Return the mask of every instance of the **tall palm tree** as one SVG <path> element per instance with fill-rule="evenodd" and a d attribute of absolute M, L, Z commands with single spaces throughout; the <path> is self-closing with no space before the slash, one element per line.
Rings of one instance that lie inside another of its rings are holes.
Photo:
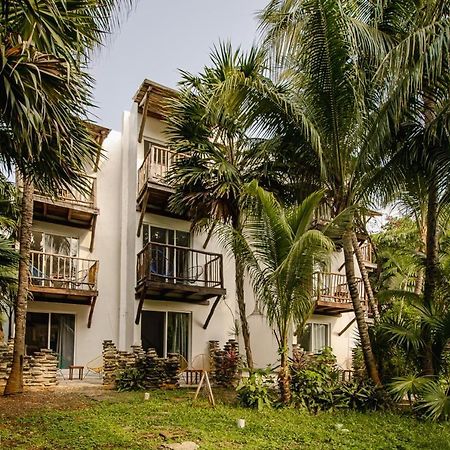
<path fill-rule="evenodd" d="M 422 87 L 424 79 L 433 80 L 433 93 L 445 91 L 450 41 L 448 3 L 440 0 L 425 3 L 406 0 L 383 2 L 332 0 L 272 0 L 261 14 L 261 27 L 265 44 L 273 56 L 274 74 L 290 84 L 294 100 L 304 117 L 303 124 L 308 124 L 308 133 L 319 137 L 314 143 L 303 131 L 302 147 L 306 142 L 316 155 L 316 163 L 320 170 L 320 178 L 334 217 L 351 207 L 356 214 L 354 223 L 342 233 L 346 273 L 354 308 L 368 372 L 375 383 L 379 381 L 361 301 L 357 293 L 353 257 L 356 245 L 357 216 L 369 205 L 368 198 L 373 189 L 373 172 L 393 158 L 392 137 L 396 133 L 406 114 L 413 106 L 410 97 L 419 90 L 424 100 Z M 304 159 L 311 165 L 311 152 L 304 151 Z M 434 150 L 434 161 L 443 154 Z M 430 256 L 435 244 L 429 243 Z"/>
<path fill-rule="evenodd" d="M 264 190 L 254 181 L 248 186 L 248 192 L 254 201 L 242 232 L 237 231 L 237 239 L 228 239 L 234 246 L 234 251 L 241 256 L 243 262 L 250 275 L 256 298 L 265 310 L 270 326 L 274 327 L 280 356 L 280 370 L 278 374 L 281 399 L 283 403 L 289 403 L 291 395 L 289 363 L 288 359 L 289 345 L 288 338 L 294 326 L 303 327 L 314 310 L 313 281 L 313 273 L 326 263 L 334 248 L 333 242 L 320 231 L 313 228 L 316 210 L 323 196 L 323 192 L 313 193 L 300 204 L 285 208 L 272 194 Z"/>
<path fill-rule="evenodd" d="M 86 72 L 86 66 L 91 50 L 97 45 L 115 20 L 117 8 L 129 2 L 108 0 L 39 0 L 31 2 L 11 0 L 2 3 L 0 14 L 1 65 L 0 100 L 0 140 L 2 147 L 1 161 L 8 170 L 17 169 L 23 179 L 21 218 L 19 236 L 20 255 L 17 300 L 15 306 L 15 339 L 12 368 L 5 390 L 5 394 L 21 393 L 23 389 L 23 365 L 28 287 L 28 274 L 33 206 L 33 193 L 35 185 L 46 190 L 54 190 L 59 187 L 85 189 L 87 184 L 84 174 L 87 166 L 91 164 L 98 150 L 83 122 L 91 105 L 90 92 L 91 81 Z"/>
<path fill-rule="evenodd" d="M 254 178 L 257 162 L 261 160 L 260 156 L 251 152 L 252 144 L 251 133 L 258 125 L 256 120 L 249 120 L 247 101 L 253 94 L 255 84 L 263 92 L 270 93 L 274 88 L 272 82 L 264 76 L 265 64 L 264 53 L 252 48 L 248 53 L 234 52 L 229 44 L 222 44 L 211 53 L 211 65 L 196 77 L 183 71 L 179 94 L 171 104 L 167 131 L 170 147 L 183 157 L 177 159 L 168 177 L 175 190 L 170 202 L 171 209 L 177 213 L 186 214 L 192 219 L 194 227 L 223 223 L 230 224 L 237 231 L 242 230 L 245 220 L 245 214 L 242 203 L 243 186 Z M 244 268 L 238 253 L 235 257 L 235 270 L 236 292 L 242 333 L 248 367 L 253 368 L 253 361 L 244 295 Z M 234 89 L 238 84 L 243 89 Z M 265 101 L 270 102 L 270 96 Z"/>
<path fill-rule="evenodd" d="M 373 94 L 368 91 L 371 86 L 366 80 L 367 72 L 373 71 L 387 46 L 383 34 L 371 26 L 370 6 L 365 15 L 355 6 L 356 2 L 312 0 L 272 0 L 261 14 L 261 25 L 265 46 L 272 52 L 275 74 L 290 84 L 291 101 L 297 104 L 304 118 L 303 123 L 308 125 L 309 136 L 302 133 L 303 158 L 310 166 L 312 157 L 319 170 L 319 185 L 327 191 L 325 196 L 332 218 L 351 210 L 354 216 L 347 224 L 341 235 L 344 251 L 346 275 L 352 300 L 368 373 L 376 384 L 381 383 L 371 346 L 362 300 L 359 296 L 354 263 L 354 243 L 356 239 L 358 216 L 366 208 L 365 195 L 367 175 L 367 154 L 361 151 L 366 138 L 367 123 Z M 318 137 L 315 143 L 309 137 L 314 135 Z"/>

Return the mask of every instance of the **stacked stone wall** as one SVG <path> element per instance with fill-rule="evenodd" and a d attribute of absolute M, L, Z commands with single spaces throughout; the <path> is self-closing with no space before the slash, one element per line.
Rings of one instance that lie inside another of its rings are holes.
<path fill-rule="evenodd" d="M 112 341 L 108 340 L 103 342 L 103 364 L 104 368 L 103 375 L 103 384 L 110 387 L 115 387 L 117 376 L 123 371 L 129 368 L 137 368 L 143 371 L 145 380 L 145 385 L 150 388 L 173 387 L 177 387 L 179 383 L 180 364 L 180 360 L 177 354 L 169 354 L 167 358 L 159 358 L 154 348 L 150 349 L 146 352 L 139 346 L 132 346 L 132 352 L 118 351 L 115 345 Z"/>
<path fill-rule="evenodd" d="M 37 388 L 46 387 L 54 387 L 57 383 L 58 355 L 51 350 L 47 349 L 43 349 L 32 356 L 25 356 L 24 361 L 23 376 L 24 386 Z M 13 357 L 13 341 L 9 341 L 8 344 L 0 343 L 0 392 L 2 392 L 6 384 L 11 369 Z"/>

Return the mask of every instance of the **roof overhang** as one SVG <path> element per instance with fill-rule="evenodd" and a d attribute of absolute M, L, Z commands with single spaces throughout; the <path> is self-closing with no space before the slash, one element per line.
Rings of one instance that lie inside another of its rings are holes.
<path fill-rule="evenodd" d="M 145 108 L 147 116 L 163 119 L 167 116 L 167 102 L 168 100 L 177 96 L 178 92 L 174 89 L 162 85 L 151 80 L 145 79 L 140 86 L 137 92 L 133 97 L 133 101 L 138 104 L 138 112 L 142 114 Z"/>

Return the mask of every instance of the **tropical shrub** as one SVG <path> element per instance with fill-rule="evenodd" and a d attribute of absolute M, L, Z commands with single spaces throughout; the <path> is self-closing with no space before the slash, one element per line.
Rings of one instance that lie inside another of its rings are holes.
<path fill-rule="evenodd" d="M 345 408 L 355 409 L 360 411 L 375 410 L 386 404 L 386 400 L 381 390 L 376 388 L 374 384 L 366 377 L 356 377 L 350 381 L 343 381 L 336 363 L 336 359 L 330 348 L 326 348 L 315 357 L 305 357 L 303 361 L 297 362 L 293 371 L 292 385 L 294 394 L 294 402 L 299 406 L 305 407 L 310 411 L 315 413 L 322 410 Z M 360 372 L 365 374 L 364 369 Z"/>
<path fill-rule="evenodd" d="M 330 348 L 326 348 L 316 356 L 298 362 L 293 368 L 292 383 L 293 399 L 295 404 L 302 406 L 313 412 L 329 409 L 335 406 L 334 392 L 338 386 L 339 374 L 336 364 L 336 359 Z"/>
<path fill-rule="evenodd" d="M 238 371 L 241 364 L 241 359 L 239 353 L 232 349 L 218 352 L 215 356 L 215 362 L 214 379 L 216 383 L 222 386 L 227 387 L 231 387 L 236 385 L 236 381 L 238 377 Z"/>
<path fill-rule="evenodd" d="M 270 367 L 264 370 L 256 370 L 252 372 L 248 378 L 243 378 L 237 388 L 237 396 L 241 406 L 258 409 L 260 411 L 265 407 L 272 407 L 274 400 L 274 382 L 271 376 L 271 369 Z"/>
<path fill-rule="evenodd" d="M 441 420 L 449 421 L 450 417 L 450 379 L 438 379 L 434 377 L 420 376 L 412 376 L 406 377 L 400 377 L 395 379 L 389 386 L 389 391 L 397 402 L 407 398 L 413 410 L 425 419 L 434 421 Z"/>
<path fill-rule="evenodd" d="M 142 390 L 146 388 L 145 376 L 146 376 L 145 372 L 142 367 L 128 367 L 119 373 L 116 379 L 116 387 L 119 392 L 128 391 L 135 391 Z"/>

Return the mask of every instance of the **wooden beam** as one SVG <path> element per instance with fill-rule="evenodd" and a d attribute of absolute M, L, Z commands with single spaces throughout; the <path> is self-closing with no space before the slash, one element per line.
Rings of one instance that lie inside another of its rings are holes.
<path fill-rule="evenodd" d="M 217 296 L 216 299 L 213 304 L 206 320 L 204 326 L 203 324 L 203 329 L 205 329 L 206 330 L 215 311 L 222 296 Z"/>
<path fill-rule="evenodd" d="M 135 324 L 139 326 L 142 311 L 143 305 L 145 299 L 146 291 L 146 286 L 145 284 L 142 288 L 137 311 L 135 320 Z"/>
<path fill-rule="evenodd" d="M 338 331 L 338 336 L 340 336 L 348 330 L 352 324 L 356 321 L 356 317 L 354 317 L 339 333 Z"/>
<path fill-rule="evenodd" d="M 88 319 L 87 328 L 91 328 L 93 314 L 97 298 L 96 296 L 91 298 L 91 302 Z"/>
<path fill-rule="evenodd" d="M 150 194 L 148 189 L 146 187 L 146 192 L 143 200 L 140 217 L 139 220 L 137 232 L 137 237 L 140 237 L 142 227 L 144 219 L 145 214 L 147 209 L 148 202 Z"/>
<path fill-rule="evenodd" d="M 91 236 L 90 245 L 89 249 L 91 253 L 93 252 L 94 248 L 94 243 L 96 230 L 97 218 L 97 214 L 96 214 L 94 215 L 93 216 L 91 226 Z"/>
<path fill-rule="evenodd" d="M 153 87 L 149 87 L 145 95 L 145 101 L 142 114 L 142 118 L 138 137 L 138 143 L 142 142 L 146 122 L 147 114 L 150 102 L 150 93 Z"/>

